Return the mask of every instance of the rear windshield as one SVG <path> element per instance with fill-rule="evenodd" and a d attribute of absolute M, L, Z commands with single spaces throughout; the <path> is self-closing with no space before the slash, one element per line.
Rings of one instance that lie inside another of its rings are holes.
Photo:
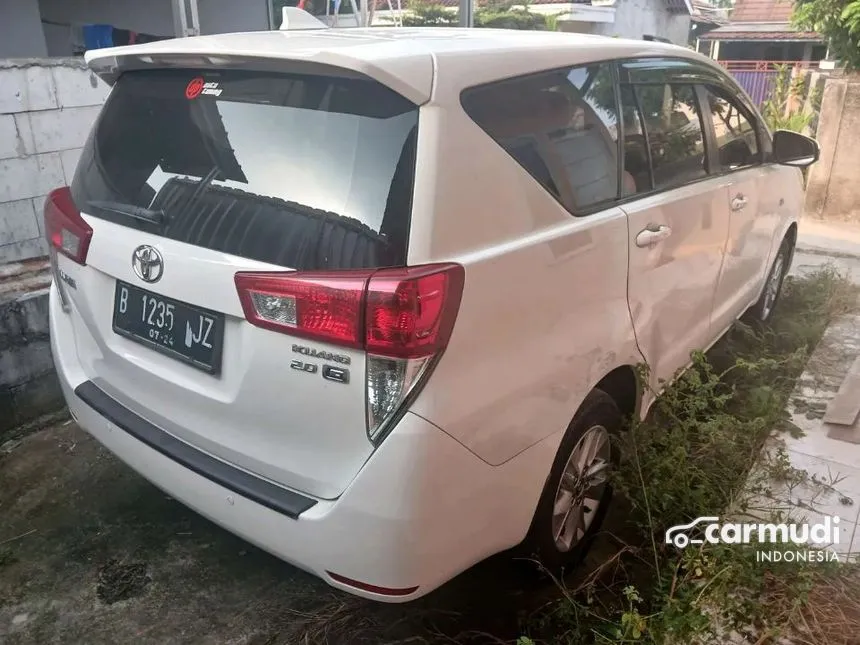
<path fill-rule="evenodd" d="M 405 265 L 415 163 L 418 108 L 400 95 L 372 80 L 319 76 L 274 74 L 237 71 L 150 70 L 130 72 L 120 77 L 84 149 L 71 189 L 77 207 L 87 214 L 175 240 L 260 261 L 302 270 L 369 268 Z"/>

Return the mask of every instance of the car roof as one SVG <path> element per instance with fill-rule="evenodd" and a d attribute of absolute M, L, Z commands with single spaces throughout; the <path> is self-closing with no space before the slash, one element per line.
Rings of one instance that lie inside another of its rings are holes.
<path fill-rule="evenodd" d="M 419 105 L 429 101 L 435 88 L 458 92 L 466 87 L 556 67 L 619 58 L 666 55 L 708 61 L 704 57 L 684 48 L 658 42 L 629 40 L 573 33 L 475 28 L 376 28 L 333 28 L 316 30 L 252 32 L 214 35 L 167 40 L 138 45 L 92 50 L 86 53 L 86 62 L 110 84 L 130 61 L 151 58 L 154 65 L 170 56 L 173 64 L 203 56 L 210 58 L 208 64 L 216 67 L 219 58 L 252 58 L 313 63 L 345 69 L 375 78 Z"/>

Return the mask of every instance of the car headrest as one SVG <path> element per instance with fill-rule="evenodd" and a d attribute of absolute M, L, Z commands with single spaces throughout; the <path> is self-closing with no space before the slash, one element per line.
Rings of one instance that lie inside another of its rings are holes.
<path fill-rule="evenodd" d="M 498 101 L 486 100 L 491 97 L 483 97 L 482 103 L 487 106 L 484 115 L 471 110 L 473 116 L 494 138 L 501 139 L 512 138 L 537 132 L 550 132 L 567 126 L 572 119 L 573 107 L 566 96 L 558 92 L 543 90 L 536 93 L 530 93 L 526 96 L 505 94 L 503 99 L 500 91 Z"/>

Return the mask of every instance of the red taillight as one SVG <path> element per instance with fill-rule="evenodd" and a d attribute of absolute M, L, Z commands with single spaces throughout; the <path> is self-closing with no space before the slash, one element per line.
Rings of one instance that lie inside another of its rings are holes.
<path fill-rule="evenodd" d="M 367 272 L 331 272 L 318 274 L 304 273 L 237 273 L 235 279 L 239 295 L 247 320 L 255 325 L 273 330 L 322 340 L 353 347 L 363 346 L 361 335 L 361 316 L 365 287 L 369 276 Z"/>
<path fill-rule="evenodd" d="M 461 265 L 445 264 L 395 269 L 314 273 L 237 273 L 235 280 L 246 318 L 257 326 L 352 347 L 363 348 L 374 354 L 399 358 L 414 358 L 433 355 L 445 347 L 453 327 L 463 289 L 464 271 Z"/>
<path fill-rule="evenodd" d="M 254 325 L 290 334 L 366 350 L 365 382 L 366 392 L 366 431 L 369 440 L 375 444 L 382 441 L 424 383 L 433 363 L 447 345 L 458 312 L 464 284 L 464 268 L 456 264 L 439 264 L 396 269 L 315 273 L 237 273 L 235 280 L 246 318 Z"/>
<path fill-rule="evenodd" d="M 87 253 L 93 230 L 83 219 L 72 199 L 70 189 L 66 187 L 61 187 L 51 192 L 46 199 L 44 209 L 45 234 L 50 245 L 58 252 L 63 254 L 79 264 L 85 265 Z"/>
<path fill-rule="evenodd" d="M 463 268 L 458 265 L 430 266 L 378 271 L 371 279 L 368 288 L 366 311 L 365 346 L 368 352 L 381 355 L 402 358 L 416 358 L 434 354 L 446 345 L 452 329 L 458 308 L 463 286 Z"/>

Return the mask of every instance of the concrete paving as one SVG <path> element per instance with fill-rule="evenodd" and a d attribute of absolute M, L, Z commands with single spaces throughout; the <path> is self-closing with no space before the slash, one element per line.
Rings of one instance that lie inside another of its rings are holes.
<path fill-rule="evenodd" d="M 798 380 L 787 411 L 793 424 L 800 432 L 795 435 L 777 437 L 764 453 L 763 460 L 775 459 L 779 448 L 783 448 L 794 472 L 773 486 L 769 495 L 770 508 L 785 512 L 795 519 L 815 523 L 822 522 L 826 516 L 839 517 L 839 540 L 830 547 L 844 559 L 853 558 L 860 550 L 860 533 L 857 529 L 860 516 L 860 443 L 834 437 L 847 430 L 836 424 L 825 423 L 823 418 L 860 355 L 860 314 L 849 314 L 831 324 L 809 360 L 804 372 Z M 846 224 L 835 224 L 812 220 L 801 220 L 792 274 L 800 275 L 830 264 L 860 285 L 860 227 Z M 860 438 L 860 427 L 855 422 L 853 429 Z"/>
<path fill-rule="evenodd" d="M 792 270 L 793 274 L 802 275 L 826 264 L 831 264 L 840 271 L 851 277 L 853 281 L 860 283 L 860 226 L 840 223 L 836 224 L 812 219 L 802 219 L 799 226 L 797 245 Z"/>

